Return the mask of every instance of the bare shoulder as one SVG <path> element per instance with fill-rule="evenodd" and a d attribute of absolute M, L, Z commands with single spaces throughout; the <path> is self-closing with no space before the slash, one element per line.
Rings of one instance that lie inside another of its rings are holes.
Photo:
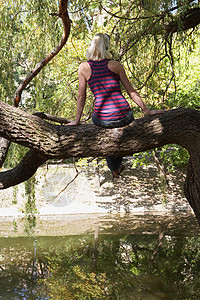
<path fill-rule="evenodd" d="M 79 69 L 77 69 L 81 72 L 85 72 L 84 71 L 89 69 L 89 64 L 87 62 L 83 62 L 79 65 Z"/>
<path fill-rule="evenodd" d="M 123 71 L 123 66 L 119 61 L 111 60 L 108 62 L 108 68 L 113 72 L 119 75 L 121 72 L 122 69 Z"/>
<path fill-rule="evenodd" d="M 122 65 L 121 64 L 118 60 L 110 59 L 109 62 L 110 63 L 118 65 Z"/>
<path fill-rule="evenodd" d="M 90 79 L 91 74 L 91 70 L 89 65 L 88 62 L 84 62 L 80 64 L 79 67 L 78 72 L 80 77 L 81 75 L 84 76 L 87 81 L 88 81 L 89 77 Z"/>

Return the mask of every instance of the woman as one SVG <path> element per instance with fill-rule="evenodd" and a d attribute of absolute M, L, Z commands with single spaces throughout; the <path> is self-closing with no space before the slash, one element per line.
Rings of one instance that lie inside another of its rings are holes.
<path fill-rule="evenodd" d="M 88 83 L 92 92 L 93 92 L 95 99 L 95 105 L 92 117 L 93 123 L 98 126 L 110 128 L 122 127 L 132 122 L 134 118 L 132 111 L 127 101 L 122 95 L 120 87 L 120 81 L 121 81 L 132 100 L 147 114 L 152 115 L 165 112 L 162 110 L 149 110 L 143 102 L 139 95 L 133 87 L 126 76 L 124 68 L 120 62 L 110 59 L 109 50 L 110 39 L 107 34 L 98 33 L 94 37 L 86 53 L 88 61 L 80 64 L 78 72 L 79 80 L 79 86 L 77 103 L 76 120 L 67 125 L 78 125 L 80 121 L 85 103 L 86 99 L 86 88 Z M 124 166 L 122 164 L 122 157 L 106 157 L 107 163 L 113 175 L 113 178 L 119 177 L 120 173 L 124 170 Z"/>

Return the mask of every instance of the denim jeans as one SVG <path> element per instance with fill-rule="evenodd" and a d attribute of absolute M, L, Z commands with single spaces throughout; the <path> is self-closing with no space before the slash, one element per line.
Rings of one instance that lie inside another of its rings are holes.
<path fill-rule="evenodd" d="M 93 123 L 98 126 L 108 128 L 117 128 L 125 126 L 131 123 L 134 119 L 133 115 L 133 111 L 131 109 L 126 116 L 117 120 L 109 120 L 105 121 L 97 118 L 93 112 L 92 119 Z"/>
<path fill-rule="evenodd" d="M 125 126 L 131 123 L 134 119 L 132 109 L 125 117 L 121 118 L 122 119 L 106 121 L 98 119 L 93 113 L 92 118 L 92 120 L 94 124 L 101 127 L 110 128 L 117 128 Z M 107 164 L 109 168 L 111 171 L 118 170 L 120 167 L 122 163 L 123 157 L 109 156 L 106 157 Z"/>

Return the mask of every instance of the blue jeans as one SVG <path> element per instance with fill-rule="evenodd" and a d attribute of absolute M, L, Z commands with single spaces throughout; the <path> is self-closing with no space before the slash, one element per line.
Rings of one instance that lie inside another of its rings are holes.
<path fill-rule="evenodd" d="M 92 120 L 94 124 L 101 127 L 110 128 L 117 128 L 125 126 L 131 123 L 134 119 L 132 109 L 126 116 L 120 119 L 116 120 L 108 120 L 106 121 L 98 119 L 93 113 L 92 118 Z M 111 171 L 118 170 L 120 167 L 122 163 L 123 157 L 109 156 L 107 156 L 106 159 L 108 166 Z"/>

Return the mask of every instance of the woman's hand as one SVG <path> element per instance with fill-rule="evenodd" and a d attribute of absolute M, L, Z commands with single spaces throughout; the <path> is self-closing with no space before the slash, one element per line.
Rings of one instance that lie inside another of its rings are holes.
<path fill-rule="evenodd" d="M 79 125 L 79 122 L 75 121 L 73 121 L 65 125 L 70 126 L 75 126 Z"/>
<path fill-rule="evenodd" d="M 151 115 L 160 114 L 165 112 L 168 110 L 163 109 L 165 110 L 148 110 L 148 112 L 145 112 L 149 115 Z"/>

